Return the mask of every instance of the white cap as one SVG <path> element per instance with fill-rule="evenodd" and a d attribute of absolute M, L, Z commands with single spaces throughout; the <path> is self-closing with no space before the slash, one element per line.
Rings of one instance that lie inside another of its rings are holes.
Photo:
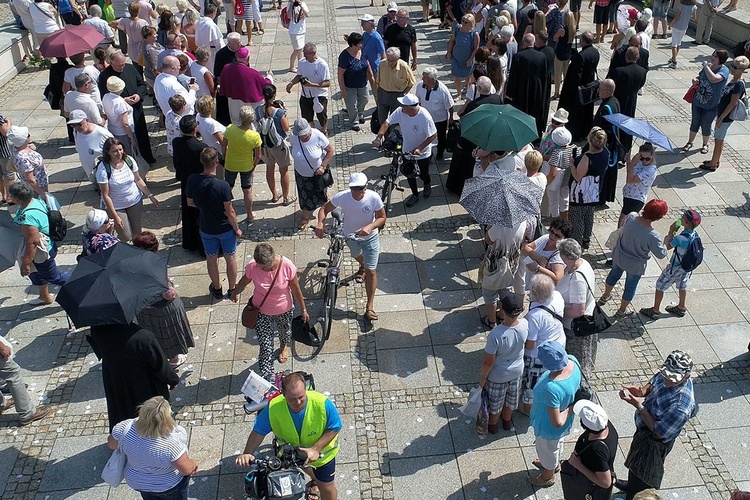
<path fill-rule="evenodd" d="M 419 104 L 419 100 L 417 96 L 413 94 L 409 93 L 410 94 L 406 94 L 402 97 L 398 98 L 397 99 L 398 102 L 405 106 L 414 106 Z"/>
<path fill-rule="evenodd" d="M 360 21 L 367 22 L 375 22 L 375 18 L 372 15 L 368 14 L 363 14 L 359 19 Z"/>
<path fill-rule="evenodd" d="M 75 109 L 70 112 L 69 117 L 67 124 L 72 125 L 77 124 L 88 118 L 86 114 L 83 110 L 79 109 Z"/>
<path fill-rule="evenodd" d="M 589 400 L 584 399 L 575 403 L 573 410 L 574 414 L 582 420 L 583 425 L 587 428 L 597 432 L 603 430 L 608 425 L 608 416 L 604 409 L 599 405 Z"/>
<path fill-rule="evenodd" d="M 563 125 L 553 130 L 551 137 L 554 143 L 558 146 L 565 146 L 569 145 L 572 141 L 572 135 L 570 131 L 566 128 Z"/>
<path fill-rule="evenodd" d="M 85 223 L 86 228 L 91 232 L 95 231 L 102 227 L 109 219 L 108 213 L 106 211 L 98 209 L 91 209 L 87 215 Z"/>
<path fill-rule="evenodd" d="M 363 187 L 367 185 L 368 180 L 366 174 L 359 172 L 357 172 L 350 175 L 349 182 L 349 187 Z"/>
<path fill-rule="evenodd" d="M 397 3 L 392 1 L 387 4 L 387 11 L 392 12 L 396 12 L 398 9 Z"/>

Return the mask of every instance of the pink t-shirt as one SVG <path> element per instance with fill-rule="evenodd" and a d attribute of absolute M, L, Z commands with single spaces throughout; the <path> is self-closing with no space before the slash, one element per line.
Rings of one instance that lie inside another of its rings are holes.
<path fill-rule="evenodd" d="M 277 315 L 287 312 L 293 308 L 293 300 L 291 290 L 289 283 L 297 276 L 297 268 L 289 259 L 282 257 L 281 263 L 278 269 L 279 275 L 268 298 L 260 309 L 261 314 L 272 316 Z M 261 303 L 271 287 L 271 284 L 277 271 L 268 272 L 263 270 L 260 266 L 256 264 L 255 260 L 251 260 L 245 267 L 245 275 L 252 280 L 254 286 L 253 299 L 253 304 L 257 307 Z"/>

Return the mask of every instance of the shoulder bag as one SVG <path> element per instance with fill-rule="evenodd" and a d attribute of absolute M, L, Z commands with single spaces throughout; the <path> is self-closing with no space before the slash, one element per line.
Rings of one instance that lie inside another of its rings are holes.
<path fill-rule="evenodd" d="M 326 165 L 324 173 L 319 176 L 315 174 L 316 169 L 312 166 L 309 160 L 306 155 L 304 146 L 299 138 L 297 138 L 304 158 L 313 172 L 314 182 L 316 187 L 319 191 L 323 191 L 329 187 L 333 185 L 334 181 L 330 168 L 330 166 Z"/>
<path fill-rule="evenodd" d="M 563 324 L 563 317 L 562 317 L 554 312 L 550 309 L 543 305 L 539 305 L 531 309 L 541 309 L 547 312 L 558 321 Z"/>
<path fill-rule="evenodd" d="M 698 81 L 690 86 L 683 98 L 686 102 L 691 103 L 693 102 L 696 92 L 698 88 L 699 84 Z"/>
<path fill-rule="evenodd" d="M 583 315 L 572 320 L 571 329 L 573 333 L 576 337 L 583 337 L 603 332 L 612 326 L 612 322 L 599 305 L 595 303 L 593 315 Z M 587 279 L 583 273 L 575 271 L 582 276 L 587 285 L 588 291 L 593 297 L 593 292 Z"/>
<path fill-rule="evenodd" d="M 598 91 L 600 83 L 599 79 L 598 74 L 595 74 L 595 80 L 585 84 L 578 86 L 578 101 L 581 106 L 586 106 L 594 103 L 600 99 Z"/>
<path fill-rule="evenodd" d="M 121 451 L 121 441 L 129 432 L 135 420 L 131 419 L 129 423 L 126 425 L 120 441 L 118 441 L 118 446 L 105 465 L 101 475 L 101 478 L 108 484 L 114 488 L 118 487 L 124 479 L 125 475 L 125 470 L 127 462 L 127 456 Z"/>
<path fill-rule="evenodd" d="M 611 494 L 611 488 L 604 489 L 595 484 L 590 480 L 580 471 L 571 465 L 567 460 L 563 460 L 560 465 L 561 468 L 560 473 L 564 498 L 571 500 L 608 500 Z M 585 451 L 595 444 L 597 440 L 588 443 L 581 451 L 580 455 Z M 603 445 L 609 449 L 605 442 L 599 440 Z"/>
<path fill-rule="evenodd" d="M 268 291 L 258 307 L 253 306 L 253 299 L 254 295 L 250 297 L 247 304 L 242 311 L 241 322 L 244 327 L 252 329 L 256 327 L 260 310 L 272 291 L 281 268 L 281 261 Z M 280 256 L 282 261 L 284 256 Z"/>

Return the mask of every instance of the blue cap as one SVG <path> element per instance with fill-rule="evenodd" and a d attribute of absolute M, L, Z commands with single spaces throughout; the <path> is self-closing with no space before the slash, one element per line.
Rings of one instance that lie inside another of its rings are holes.
<path fill-rule="evenodd" d="M 552 372 L 559 371 L 566 367 L 568 363 L 568 356 L 564 348 L 560 343 L 553 341 L 549 341 L 542 344 L 538 347 L 538 357 L 544 368 Z"/>

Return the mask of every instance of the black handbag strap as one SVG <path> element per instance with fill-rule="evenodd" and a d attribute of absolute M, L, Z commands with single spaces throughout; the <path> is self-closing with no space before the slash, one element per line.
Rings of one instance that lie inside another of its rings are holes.
<path fill-rule="evenodd" d="M 583 278 L 587 285 L 587 286 L 589 293 L 591 293 L 592 297 L 594 295 L 589 283 L 585 275 L 580 271 L 576 270 L 575 272 L 576 274 L 580 274 Z"/>
<path fill-rule="evenodd" d="M 313 172 L 314 175 L 317 169 L 313 168 L 309 160 L 306 155 L 304 146 L 301 140 L 298 136 L 297 139 L 300 145 L 300 148 L 303 154 L 303 156 L 306 161 Z"/>
<path fill-rule="evenodd" d="M 280 272 L 281 265 L 283 262 L 283 256 L 278 256 L 280 257 L 279 268 L 275 274 L 268 291 L 261 302 L 261 303 L 257 308 L 260 310 L 264 304 L 271 292 L 275 284 L 277 278 Z M 252 301 L 252 296 L 250 299 L 251 303 Z"/>
<path fill-rule="evenodd" d="M 543 305 L 539 305 L 531 309 L 542 309 L 546 311 L 550 314 L 556 319 L 560 322 L 563 323 L 563 318 L 559 315 L 554 312 L 550 309 Z"/>

